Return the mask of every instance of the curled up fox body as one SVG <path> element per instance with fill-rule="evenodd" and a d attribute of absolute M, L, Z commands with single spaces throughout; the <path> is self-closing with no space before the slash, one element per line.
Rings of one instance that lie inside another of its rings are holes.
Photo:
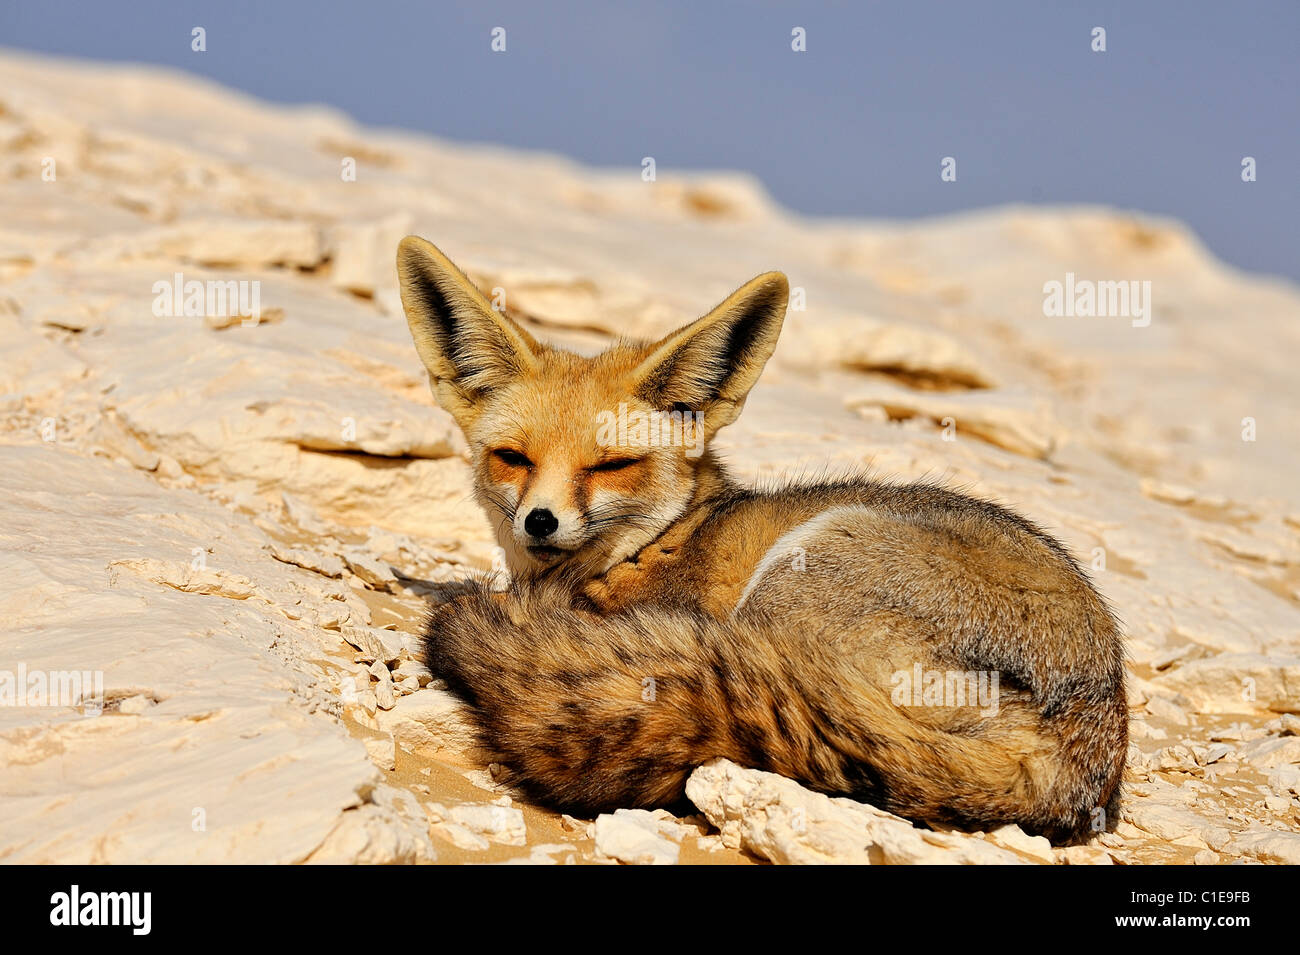
<path fill-rule="evenodd" d="M 433 610 L 424 640 L 428 664 L 466 703 L 487 758 L 503 765 L 516 787 L 539 802 L 577 814 L 676 803 L 693 768 L 718 757 L 789 777 L 823 793 L 854 797 L 922 823 L 984 829 L 1010 823 L 1064 842 L 1093 830 L 1117 791 L 1128 747 L 1122 636 L 1103 599 L 1060 544 L 1028 521 L 1001 507 L 928 484 L 890 484 L 859 478 L 756 489 L 734 483 L 707 445 L 716 431 L 735 420 L 776 344 L 787 306 L 788 281 L 775 271 L 752 279 L 705 316 L 654 343 L 622 342 L 591 358 L 546 346 L 501 312 L 433 245 L 411 236 L 398 246 L 398 267 L 409 326 L 438 403 L 455 418 L 469 442 L 477 498 L 496 529 L 514 580 L 504 593 L 480 585 Z M 925 688 L 903 685 L 924 673 Z"/>

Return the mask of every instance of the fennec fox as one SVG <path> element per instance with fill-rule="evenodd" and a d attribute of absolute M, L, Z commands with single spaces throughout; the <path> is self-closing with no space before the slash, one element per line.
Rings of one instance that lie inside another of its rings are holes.
<path fill-rule="evenodd" d="M 1061 842 L 1096 827 L 1119 784 L 1128 744 L 1122 637 L 1106 604 L 1062 545 L 1025 519 L 1001 507 L 928 484 L 894 485 L 861 478 L 760 489 L 737 486 L 707 445 L 717 430 L 734 421 L 776 344 L 787 306 L 788 280 L 778 271 L 757 276 L 703 317 L 652 344 L 622 341 L 591 359 L 544 345 L 500 311 L 433 245 L 413 235 L 401 241 L 397 257 L 405 315 L 437 401 L 456 420 L 469 442 L 477 499 L 489 516 L 514 578 L 506 593 L 478 587 L 433 611 L 425 638 L 427 662 L 467 704 L 487 758 L 503 765 L 516 786 L 535 800 L 575 814 L 673 804 L 693 768 L 716 757 L 787 776 L 824 793 L 854 797 L 921 822 L 976 828 L 1012 823 Z"/>

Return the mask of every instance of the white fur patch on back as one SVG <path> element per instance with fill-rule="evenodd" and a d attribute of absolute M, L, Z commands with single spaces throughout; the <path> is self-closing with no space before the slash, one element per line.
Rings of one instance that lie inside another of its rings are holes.
<path fill-rule="evenodd" d="M 793 558 L 795 549 L 814 538 L 839 518 L 855 513 L 865 513 L 868 509 L 858 506 L 841 506 L 827 509 L 801 524 L 795 526 L 780 536 L 764 555 L 755 568 L 732 612 L 732 616 L 743 607 L 752 593 L 767 575 L 778 566 Z"/>

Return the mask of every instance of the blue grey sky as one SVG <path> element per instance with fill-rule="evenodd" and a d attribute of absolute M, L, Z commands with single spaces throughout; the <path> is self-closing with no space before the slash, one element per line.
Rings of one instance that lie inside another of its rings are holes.
<path fill-rule="evenodd" d="M 1152 0 L 1096 2 L 764 2 L 760 0 L 640 0 L 634 3 L 519 0 L 401 3 L 390 0 L 153 0 L 85 2 L 9 0 L 0 7 L 0 45 L 93 59 L 144 62 L 179 67 L 276 102 L 326 102 L 369 124 L 404 127 L 451 139 L 549 150 L 586 162 L 639 168 L 641 157 L 653 154 L 660 169 L 745 169 L 757 175 L 778 201 L 803 213 L 835 216 L 918 217 L 1006 203 L 1096 203 L 1175 216 L 1190 224 L 1219 256 L 1243 268 L 1300 279 L 1300 8 L 1296 0 Z M 940 181 L 940 159 L 957 158 L 957 182 Z M 190 51 L 193 26 L 207 29 L 207 53 Z M 490 51 L 490 30 L 506 28 L 507 53 Z M 1257 159 L 1257 182 L 1241 181 L 1242 157 Z M 791 29 L 806 29 L 807 52 L 791 51 Z M 1091 31 L 1105 27 L 1107 52 L 1092 52 Z"/>

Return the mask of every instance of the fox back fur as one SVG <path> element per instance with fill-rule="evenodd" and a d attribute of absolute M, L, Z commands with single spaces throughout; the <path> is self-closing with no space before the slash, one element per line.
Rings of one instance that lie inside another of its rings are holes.
<path fill-rule="evenodd" d="M 433 611 L 424 635 L 427 663 L 467 704 L 487 759 L 503 765 L 515 786 L 539 802 L 577 814 L 675 803 L 692 769 L 717 757 L 787 776 L 821 792 L 858 798 L 922 823 L 984 828 L 1012 823 L 1060 842 L 1096 829 L 1117 797 L 1128 744 L 1122 635 L 1105 602 L 1064 547 L 1029 521 L 1001 507 L 929 484 L 895 485 L 862 478 L 754 489 L 734 483 L 707 444 L 718 429 L 734 421 L 776 344 L 789 298 L 786 278 L 775 271 L 756 277 L 703 317 L 654 343 L 621 342 L 591 358 L 546 346 L 501 312 L 432 244 L 410 236 L 399 245 L 398 266 L 408 323 L 438 403 L 458 421 L 470 448 L 476 496 L 494 525 L 514 578 L 504 593 L 478 582 Z"/>

